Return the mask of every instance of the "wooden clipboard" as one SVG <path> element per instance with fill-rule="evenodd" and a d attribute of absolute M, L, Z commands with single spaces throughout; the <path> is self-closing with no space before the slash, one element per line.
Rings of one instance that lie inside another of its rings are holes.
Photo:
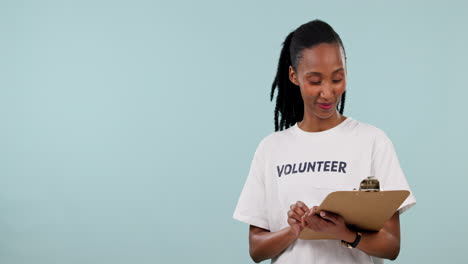
<path fill-rule="evenodd" d="M 360 230 L 377 231 L 381 229 L 386 221 L 391 217 L 406 199 L 409 196 L 410 192 L 406 190 L 392 190 L 390 191 L 376 191 L 372 192 L 366 191 L 336 191 L 329 194 L 324 200 L 319 207 L 318 212 L 322 210 L 332 212 L 341 215 L 344 219 L 346 224 Z M 328 239 L 335 239 L 329 234 L 317 232 L 305 227 L 298 238 L 305 240 Z"/>

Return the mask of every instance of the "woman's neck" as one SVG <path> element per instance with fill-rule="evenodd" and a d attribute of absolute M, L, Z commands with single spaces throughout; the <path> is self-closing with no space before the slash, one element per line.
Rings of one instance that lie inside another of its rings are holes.
<path fill-rule="evenodd" d="M 304 117 L 302 121 L 298 123 L 298 127 L 307 132 L 319 132 L 327 130 L 332 128 L 338 125 L 346 119 L 346 117 L 342 115 L 337 111 L 336 110 L 336 114 L 335 114 L 329 118 L 325 119 L 322 119 L 315 116 L 311 117 L 304 115 Z"/>

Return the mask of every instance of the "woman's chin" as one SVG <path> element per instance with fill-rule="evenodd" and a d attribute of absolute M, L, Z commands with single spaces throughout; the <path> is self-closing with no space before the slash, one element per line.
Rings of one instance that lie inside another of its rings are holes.
<path fill-rule="evenodd" d="M 324 120 L 329 119 L 333 119 L 337 116 L 335 112 L 330 112 L 328 113 L 316 113 L 315 115 L 319 118 Z"/>

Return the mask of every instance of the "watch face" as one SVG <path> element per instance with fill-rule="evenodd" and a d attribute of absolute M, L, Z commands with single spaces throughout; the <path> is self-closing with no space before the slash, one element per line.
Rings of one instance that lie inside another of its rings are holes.
<path fill-rule="evenodd" d="M 341 244 L 349 248 L 352 248 L 351 244 L 348 243 L 344 241 L 341 241 Z"/>

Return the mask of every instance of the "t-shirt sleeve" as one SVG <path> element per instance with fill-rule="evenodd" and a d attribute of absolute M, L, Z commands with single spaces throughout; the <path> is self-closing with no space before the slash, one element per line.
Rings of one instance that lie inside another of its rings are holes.
<path fill-rule="evenodd" d="M 393 144 L 384 131 L 379 130 L 375 138 L 372 154 L 372 175 L 378 179 L 380 183 L 380 188 L 382 191 L 389 190 L 406 190 L 410 191 L 410 194 L 398 209 L 400 215 L 404 212 L 412 207 L 416 204 L 416 200 L 413 194 L 402 169 Z"/>
<path fill-rule="evenodd" d="M 239 198 L 235 210 L 233 214 L 233 218 L 242 222 L 259 227 L 270 230 L 270 228 L 266 208 L 266 200 L 265 183 L 264 179 L 265 175 L 265 152 L 263 146 L 264 139 L 258 145 L 251 162 L 250 169 Z"/>

